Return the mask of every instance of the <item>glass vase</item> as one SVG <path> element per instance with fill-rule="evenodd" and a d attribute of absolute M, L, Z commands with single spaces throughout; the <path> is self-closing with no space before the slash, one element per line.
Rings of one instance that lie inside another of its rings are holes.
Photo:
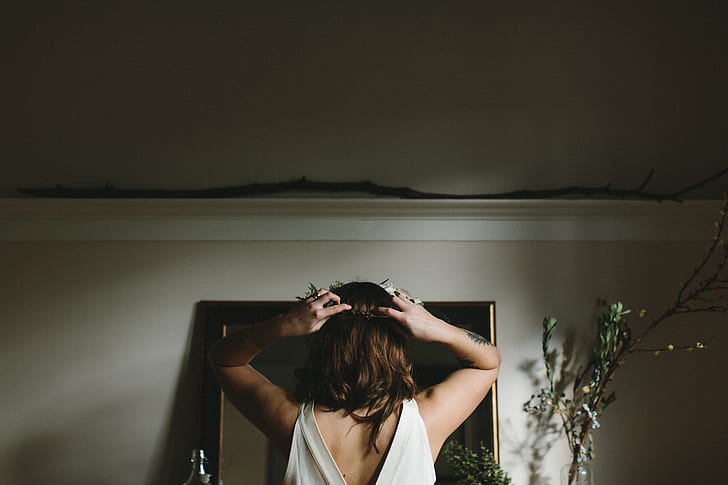
<path fill-rule="evenodd" d="M 590 464 L 586 462 L 582 462 L 580 463 L 571 463 L 564 466 L 561 471 L 561 485 L 595 485 L 594 475 L 593 470 Z"/>

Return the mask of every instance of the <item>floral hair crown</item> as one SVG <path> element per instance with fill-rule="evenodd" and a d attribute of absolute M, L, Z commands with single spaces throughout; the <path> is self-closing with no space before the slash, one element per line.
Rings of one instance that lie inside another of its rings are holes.
<path fill-rule="evenodd" d="M 378 284 L 382 288 L 391 295 L 401 296 L 418 305 L 424 305 L 421 299 L 413 297 L 405 290 L 398 288 L 387 279 Z M 383 316 L 374 312 L 365 312 L 353 310 L 350 310 L 344 313 L 360 315 L 368 319 L 377 318 L 382 318 Z M 302 297 L 297 297 L 298 300 L 304 300 L 317 294 L 319 287 L 310 282 L 306 294 Z M 328 290 L 334 292 L 345 284 L 340 281 L 336 281 L 329 285 Z M 329 306 L 334 304 L 333 302 L 329 302 L 324 306 Z"/>
<path fill-rule="evenodd" d="M 413 303 L 423 306 L 423 301 L 416 297 L 411 296 L 408 291 L 398 288 L 387 279 L 386 279 L 378 285 L 381 287 L 391 295 L 403 296 Z"/>

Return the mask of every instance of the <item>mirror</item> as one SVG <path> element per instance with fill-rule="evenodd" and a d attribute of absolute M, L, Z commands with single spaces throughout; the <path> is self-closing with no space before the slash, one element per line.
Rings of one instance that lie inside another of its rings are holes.
<path fill-rule="evenodd" d="M 198 316 L 203 326 L 203 370 L 200 445 L 207 452 L 209 466 L 213 476 L 213 483 L 222 484 L 221 477 L 229 483 L 243 483 L 251 485 L 280 485 L 288 460 L 266 442 L 265 437 L 244 418 L 237 411 L 225 398 L 205 358 L 208 348 L 225 335 L 236 332 L 245 325 L 262 321 L 287 311 L 293 302 L 227 302 L 205 301 L 198 304 Z M 295 386 L 294 370 L 302 365 L 306 351 L 305 337 L 277 342 L 257 356 L 252 364 L 272 381 L 286 388 Z M 445 320 L 483 335 L 495 343 L 495 306 L 493 302 L 434 302 L 425 305 L 429 311 Z M 498 439 L 496 391 L 495 385 L 472 416 L 450 437 L 476 449 L 482 441 L 498 456 Z M 414 376 L 419 388 L 423 388 L 440 381 L 459 366 L 457 360 L 442 345 L 408 341 L 414 365 Z M 456 480 L 442 455 L 436 462 L 437 484 L 454 484 Z"/>

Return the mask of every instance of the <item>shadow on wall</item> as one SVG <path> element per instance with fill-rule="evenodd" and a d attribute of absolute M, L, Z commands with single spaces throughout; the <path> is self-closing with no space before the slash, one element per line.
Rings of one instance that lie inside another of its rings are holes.
<path fill-rule="evenodd" d="M 78 379 L 65 386 L 63 395 L 44 396 L 40 388 L 37 398 L 22 411 L 30 421 L 37 412 L 53 413 L 52 420 L 42 426 L 29 422 L 28 431 L 7 449 L 2 461 L 2 483 L 21 484 L 72 483 L 76 485 L 117 485 L 133 483 L 166 484 L 183 483 L 189 472 L 189 456 L 197 435 L 197 410 L 199 406 L 199 388 L 200 362 L 198 325 L 191 325 L 172 405 L 168 413 L 160 412 L 160 400 L 153 398 L 164 384 L 165 375 L 149 370 L 160 365 L 168 365 L 164 356 L 152 355 L 150 361 L 130 359 L 127 366 L 104 369 L 98 374 L 79 375 Z M 166 426 L 150 426 L 149 416 L 169 416 Z M 157 444 L 152 452 L 146 453 L 139 448 L 148 446 L 156 438 Z M 108 387 L 115 382 L 124 382 L 119 388 Z M 159 438 L 149 435 L 162 428 Z"/>
<path fill-rule="evenodd" d="M 202 386 L 202 375 L 203 365 L 207 365 L 202 350 L 204 330 L 202 319 L 196 309 L 193 322 L 188 332 L 189 336 L 178 379 L 169 419 L 158 445 L 156 458 L 152 460 L 149 472 L 144 483 L 150 484 L 182 484 L 188 476 L 191 468 L 190 457 L 192 449 L 198 448 L 201 439 L 200 409 Z"/>
<path fill-rule="evenodd" d="M 554 414 L 552 409 L 544 412 L 531 412 L 528 416 L 524 438 L 515 440 L 512 450 L 520 459 L 528 471 L 527 485 L 547 485 L 552 483 L 544 471 L 544 460 L 553 447 L 564 438 L 560 420 Z M 557 385 L 564 382 L 569 382 L 569 376 L 573 376 L 577 371 L 578 362 L 575 343 L 576 339 L 574 329 L 569 329 L 559 353 L 566 357 L 567 365 L 560 368 L 560 375 L 556 376 Z M 538 390 L 547 385 L 544 364 L 542 358 L 524 360 L 519 366 L 519 370 L 526 375 L 533 393 L 538 393 Z M 565 388 L 556 388 L 557 393 L 565 392 Z M 549 354 L 554 355 L 554 350 Z"/>

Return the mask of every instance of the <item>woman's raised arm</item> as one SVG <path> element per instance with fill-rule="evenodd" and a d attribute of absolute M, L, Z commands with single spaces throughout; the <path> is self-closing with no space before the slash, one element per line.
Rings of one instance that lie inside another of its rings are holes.
<path fill-rule="evenodd" d="M 415 340 L 427 342 L 438 342 L 448 347 L 464 367 L 452 373 L 443 381 L 420 392 L 416 398 L 420 412 L 426 427 L 434 461 L 445 441 L 470 415 L 487 394 L 497 377 L 501 360 L 500 352 L 483 336 L 465 329 L 451 325 L 435 317 L 424 308 L 399 295 L 395 295 L 391 301 L 395 308 L 381 307 L 379 312 L 395 321 L 396 329 L 406 336 Z"/>
<path fill-rule="evenodd" d="M 247 326 L 238 332 L 218 341 L 211 349 L 208 355 L 208 359 L 226 396 L 244 416 L 263 432 L 277 447 L 285 452 L 290 444 L 290 437 L 297 414 L 297 407 L 286 390 L 272 383 L 249 364 L 263 348 L 283 338 L 304 335 L 318 331 L 330 317 L 342 311 L 350 309 L 349 305 L 341 304 L 338 296 L 330 292 L 320 290 L 316 294 L 298 303 L 289 312 L 266 321 Z"/>

